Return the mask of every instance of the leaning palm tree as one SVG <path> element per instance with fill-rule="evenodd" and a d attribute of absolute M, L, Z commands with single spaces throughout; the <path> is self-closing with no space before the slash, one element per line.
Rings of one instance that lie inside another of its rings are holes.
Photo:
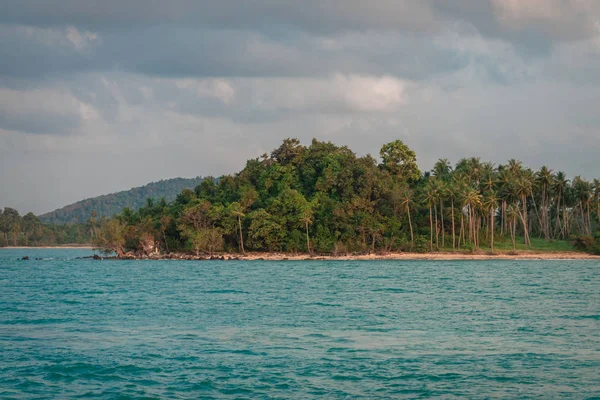
<path fill-rule="evenodd" d="M 245 251 L 243 239 L 243 234 L 241 222 L 241 218 L 245 216 L 243 208 L 241 204 L 237 202 L 234 202 L 229 205 L 231 214 L 237 218 L 240 243 L 239 241 L 241 253 L 245 255 Z"/>
<path fill-rule="evenodd" d="M 408 219 L 410 232 L 411 242 L 411 252 L 414 245 L 414 238 L 412 222 L 411 220 L 410 203 L 412 203 L 413 192 L 407 185 L 402 189 L 401 204 L 405 209 Z"/>
<path fill-rule="evenodd" d="M 516 182 L 516 186 L 517 192 L 521 200 L 522 212 L 521 218 L 523 226 L 524 232 L 524 236 L 525 244 L 529 246 L 531 245 L 529 235 L 528 225 L 527 204 L 527 198 L 532 194 L 533 188 L 533 184 L 531 175 L 527 174 L 521 173 Z"/>
<path fill-rule="evenodd" d="M 518 206 L 512 204 L 507 207 L 507 215 L 512 244 L 513 244 L 513 252 L 517 251 L 516 250 L 516 231 L 517 219 L 520 213 Z"/>

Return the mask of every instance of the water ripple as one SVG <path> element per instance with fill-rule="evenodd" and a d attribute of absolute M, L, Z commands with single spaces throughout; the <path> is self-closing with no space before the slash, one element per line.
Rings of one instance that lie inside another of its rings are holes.
<path fill-rule="evenodd" d="M 76 398 L 127 399 L 253 398 L 371 398 L 600 398 L 600 275 L 596 261 L 479 261 L 451 262 L 429 261 L 274 262 L 112 261 L 77 260 L 89 250 L 0 250 L 0 399 Z M 16 261 L 26 254 L 41 261 Z"/>

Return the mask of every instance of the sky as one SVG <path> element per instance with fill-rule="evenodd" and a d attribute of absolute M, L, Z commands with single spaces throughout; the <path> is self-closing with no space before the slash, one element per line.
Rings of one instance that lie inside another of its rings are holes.
<path fill-rule="evenodd" d="M 0 206 L 41 214 L 83 199 L 173 177 L 216 176 L 240 171 L 247 160 L 271 151 L 286 137 L 296 137 L 308 145 L 312 138 L 349 146 L 355 153 L 377 155 L 383 143 L 399 139 L 416 151 L 420 168 L 428 171 L 438 158 L 448 158 L 453 164 L 461 158 L 475 156 L 500 164 L 513 157 L 536 169 L 543 165 L 590 179 L 600 176 L 600 0 L 302 0 L 169 0 L 1 0 L 0 9 Z"/>

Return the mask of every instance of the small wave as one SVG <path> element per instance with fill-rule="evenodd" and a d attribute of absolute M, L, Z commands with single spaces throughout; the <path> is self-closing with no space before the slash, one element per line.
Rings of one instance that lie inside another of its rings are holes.
<path fill-rule="evenodd" d="M 229 289 L 222 289 L 220 290 L 210 290 L 204 291 L 204 293 L 211 294 L 249 294 L 248 292 L 239 290 Z"/>
<path fill-rule="evenodd" d="M 337 304 L 333 304 L 320 302 L 316 302 L 311 304 L 324 307 L 341 307 L 341 305 Z"/>
<path fill-rule="evenodd" d="M 399 293 L 410 293 L 411 291 L 400 288 L 377 288 L 379 289 L 374 289 L 373 292 L 380 292 Z"/>

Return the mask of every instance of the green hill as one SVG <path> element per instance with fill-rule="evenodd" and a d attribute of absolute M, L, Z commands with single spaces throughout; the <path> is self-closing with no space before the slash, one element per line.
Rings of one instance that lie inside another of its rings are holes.
<path fill-rule="evenodd" d="M 165 198 L 166 201 L 172 201 L 184 189 L 193 189 L 201 183 L 204 178 L 200 177 L 195 178 L 177 178 L 153 182 L 141 187 L 133 188 L 129 190 L 100 196 L 83 200 L 48 213 L 38 216 L 43 222 L 59 224 L 68 223 L 85 222 L 90 216 L 92 211 L 96 211 L 98 219 L 104 216 L 109 217 L 121 212 L 125 206 L 136 210 L 143 206 L 148 198 L 156 199 Z"/>

